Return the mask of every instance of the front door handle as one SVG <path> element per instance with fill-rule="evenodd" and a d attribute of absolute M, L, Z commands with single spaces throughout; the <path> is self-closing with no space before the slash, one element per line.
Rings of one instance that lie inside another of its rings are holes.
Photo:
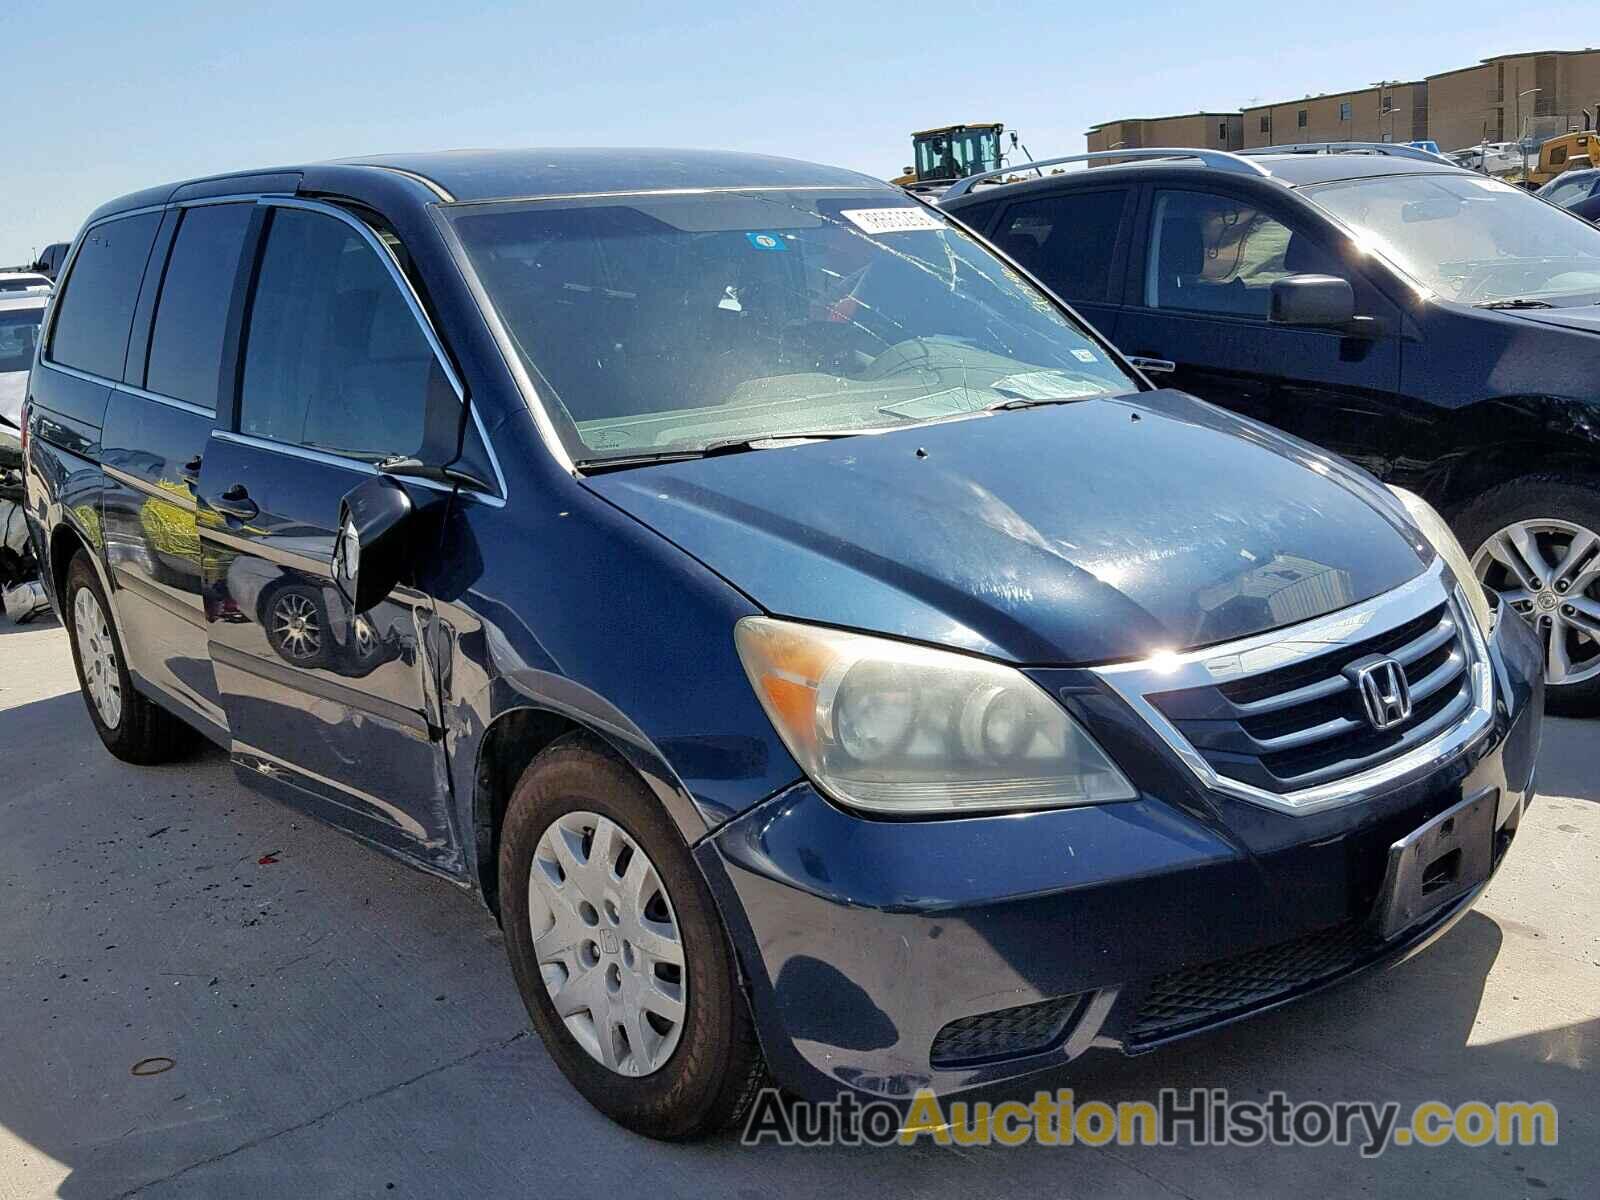
<path fill-rule="evenodd" d="M 235 483 L 219 495 L 213 503 L 213 507 L 226 514 L 241 520 L 249 520 L 259 514 L 259 507 L 249 496 L 247 489 L 241 483 Z"/>
<path fill-rule="evenodd" d="M 1166 374 L 1175 373 L 1178 364 L 1170 360 L 1151 357 L 1130 355 L 1128 361 L 1141 370 L 1148 374 Z"/>

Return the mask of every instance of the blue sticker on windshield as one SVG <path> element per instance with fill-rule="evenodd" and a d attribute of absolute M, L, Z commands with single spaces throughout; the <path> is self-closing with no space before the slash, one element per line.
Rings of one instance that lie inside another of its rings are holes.
<path fill-rule="evenodd" d="M 750 244 L 756 249 L 766 251 L 786 251 L 787 247 L 783 240 L 778 236 L 770 233 L 758 232 L 749 232 L 745 235 Z"/>

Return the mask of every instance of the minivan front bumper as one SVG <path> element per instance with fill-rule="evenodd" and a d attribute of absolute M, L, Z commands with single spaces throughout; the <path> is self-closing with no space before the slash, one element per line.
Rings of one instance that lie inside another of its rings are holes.
<path fill-rule="evenodd" d="M 1136 1053 L 1264 1010 L 1419 950 L 1467 912 L 1481 886 L 1386 940 L 1375 933 L 1374 912 L 1393 843 L 1474 796 L 1494 796 L 1493 868 L 1498 868 L 1532 793 L 1543 706 L 1542 655 L 1534 634 L 1508 613 L 1491 639 L 1496 695 L 1492 727 L 1474 745 L 1425 776 L 1360 803 L 1312 814 L 1271 813 L 1207 791 L 1130 712 L 1109 695 L 1086 695 L 1075 710 L 1128 773 L 1141 795 L 1134 801 L 1023 814 L 901 821 L 864 818 L 837 806 L 802 782 L 718 828 L 695 848 L 734 939 L 770 1067 L 781 1084 L 815 1100 L 846 1090 L 902 1099 L 924 1087 L 945 1094 L 1058 1066 L 1094 1046 Z"/>

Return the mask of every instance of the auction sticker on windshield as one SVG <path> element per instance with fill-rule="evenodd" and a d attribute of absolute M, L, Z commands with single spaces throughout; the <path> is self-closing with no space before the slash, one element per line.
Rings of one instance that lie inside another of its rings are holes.
<path fill-rule="evenodd" d="M 913 207 L 899 208 L 843 209 L 839 214 L 865 232 L 873 234 L 883 234 L 916 231 L 940 231 L 946 228 L 945 224 L 922 209 Z"/>

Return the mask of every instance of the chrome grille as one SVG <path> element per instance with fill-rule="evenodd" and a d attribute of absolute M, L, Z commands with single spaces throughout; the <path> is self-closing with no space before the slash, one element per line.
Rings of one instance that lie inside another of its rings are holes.
<path fill-rule="evenodd" d="M 1493 684 L 1488 650 L 1443 562 L 1437 559 L 1428 571 L 1393 591 L 1323 616 L 1225 645 L 1098 668 L 1095 673 L 1134 709 L 1208 788 L 1289 812 L 1310 812 L 1371 797 L 1419 776 L 1476 743 L 1492 725 Z M 1353 677 L 1375 657 L 1395 660 L 1401 666 L 1410 690 L 1412 712 L 1389 728 L 1376 729 Z"/>
<path fill-rule="evenodd" d="M 1147 697 L 1220 775 L 1280 794 L 1311 787 L 1351 775 L 1428 740 L 1464 716 L 1473 704 L 1466 649 L 1451 605 L 1442 603 L 1396 628 L 1282 669 L 1218 685 L 1153 694 Z M 1405 669 L 1413 707 L 1409 719 L 1380 732 L 1368 722 L 1358 690 L 1344 672 L 1354 662 L 1373 654 L 1394 658 Z"/>

